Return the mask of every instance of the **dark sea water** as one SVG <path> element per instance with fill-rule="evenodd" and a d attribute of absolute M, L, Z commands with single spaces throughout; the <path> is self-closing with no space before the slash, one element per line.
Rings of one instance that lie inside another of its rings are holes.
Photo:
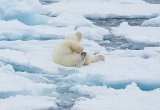
<path fill-rule="evenodd" d="M 143 0 L 149 3 L 156 4 L 160 4 L 160 0 Z"/>
<path fill-rule="evenodd" d="M 93 24 L 103 27 L 116 27 L 120 25 L 120 23 L 124 22 L 128 22 L 129 25 L 134 26 L 138 26 L 142 24 L 143 22 L 144 21 L 150 19 L 148 18 L 108 18 L 104 19 L 88 19 L 91 20 L 93 22 L 95 23 Z"/>
<path fill-rule="evenodd" d="M 100 45 L 105 47 L 106 49 L 106 50 L 110 51 L 118 49 L 124 49 L 139 50 L 144 49 L 146 47 L 153 47 L 160 46 L 160 44 L 152 44 L 136 42 L 130 41 L 130 40 L 125 38 L 122 36 L 116 36 L 112 34 L 111 29 L 113 27 L 117 27 L 121 24 L 119 23 L 125 22 L 129 22 L 127 23 L 131 26 L 140 26 L 144 21 L 150 19 L 148 18 L 109 18 L 105 19 L 88 19 L 91 20 L 95 25 L 108 29 L 110 32 L 110 34 L 105 36 L 104 37 L 103 41 L 97 43 L 101 44 Z"/>

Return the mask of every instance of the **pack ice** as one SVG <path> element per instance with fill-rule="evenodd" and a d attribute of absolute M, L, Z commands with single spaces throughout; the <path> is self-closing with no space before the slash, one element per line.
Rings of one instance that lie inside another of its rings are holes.
<path fill-rule="evenodd" d="M 0 0 L 0 110 L 108 110 L 160 110 L 160 26 L 159 22 L 160 14 L 160 4 L 151 4 L 142 0 L 74 0 L 4 0 Z M 51 58 L 55 47 L 62 42 L 66 35 L 75 33 L 75 32 L 79 31 L 84 35 L 84 39 L 82 43 L 87 53 L 94 54 L 104 54 L 106 61 L 94 63 L 80 68 L 66 67 L 53 63 Z M 120 21 L 120 25 L 116 26 L 113 25 Z M 143 22 L 137 23 L 139 18 Z M 130 25 L 129 21 L 133 21 L 133 25 Z"/>

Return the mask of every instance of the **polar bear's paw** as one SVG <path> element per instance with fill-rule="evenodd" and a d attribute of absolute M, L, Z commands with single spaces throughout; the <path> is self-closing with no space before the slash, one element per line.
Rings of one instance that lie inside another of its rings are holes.
<path fill-rule="evenodd" d="M 84 50 L 82 46 L 77 46 L 77 49 L 75 50 L 77 54 L 78 53 L 79 55 L 79 53 L 83 53 L 83 49 Z"/>
<path fill-rule="evenodd" d="M 97 55 L 95 57 L 97 62 L 98 61 L 104 61 L 105 59 L 106 58 L 102 55 Z"/>

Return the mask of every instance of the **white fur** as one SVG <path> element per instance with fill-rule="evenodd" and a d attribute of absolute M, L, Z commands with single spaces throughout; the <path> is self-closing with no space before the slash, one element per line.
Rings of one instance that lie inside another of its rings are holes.
<path fill-rule="evenodd" d="M 94 55 L 89 55 L 87 54 L 85 58 L 80 54 L 83 52 L 83 48 L 81 44 L 80 45 L 80 41 L 81 41 L 83 37 L 81 33 L 79 32 L 78 31 L 75 35 L 71 35 L 66 37 L 66 38 L 62 44 L 56 48 L 53 54 L 53 61 L 58 64 L 69 67 L 80 67 L 84 65 L 88 65 L 88 64 L 96 62 L 102 60 L 104 60 L 104 57 L 102 55 L 98 55 L 92 56 Z"/>

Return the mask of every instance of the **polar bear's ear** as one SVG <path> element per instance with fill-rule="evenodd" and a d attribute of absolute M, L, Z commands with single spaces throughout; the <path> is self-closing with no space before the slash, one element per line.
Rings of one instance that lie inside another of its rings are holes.
<path fill-rule="evenodd" d="M 82 40 L 83 36 L 81 32 L 76 32 L 76 34 L 75 34 L 77 37 L 79 42 Z"/>

